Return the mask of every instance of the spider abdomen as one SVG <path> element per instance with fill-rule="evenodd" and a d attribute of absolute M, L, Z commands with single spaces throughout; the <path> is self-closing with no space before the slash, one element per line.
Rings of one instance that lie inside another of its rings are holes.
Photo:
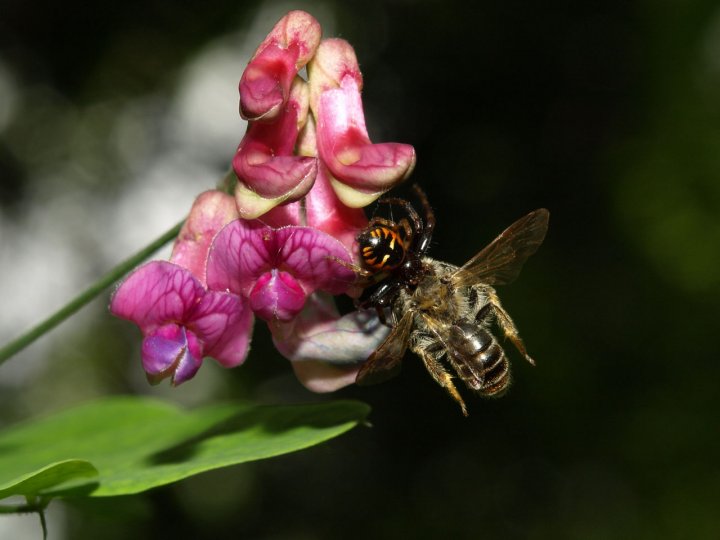
<path fill-rule="evenodd" d="M 360 253 L 363 261 L 366 266 L 376 271 L 392 270 L 400 266 L 405 258 L 406 250 L 403 240 L 397 230 L 391 228 L 383 225 L 379 225 L 371 228 L 363 232 L 358 239 L 360 248 Z"/>

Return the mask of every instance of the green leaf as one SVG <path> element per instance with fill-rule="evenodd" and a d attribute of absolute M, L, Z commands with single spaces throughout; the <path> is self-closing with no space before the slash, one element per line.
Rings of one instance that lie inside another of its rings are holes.
<path fill-rule="evenodd" d="M 74 480 L 97 476 L 98 470 L 88 461 L 73 459 L 53 463 L 32 472 L 17 477 L 0 485 L 0 499 L 10 496 L 16 495 L 33 496 L 45 490 L 61 484 L 66 484 Z"/>
<path fill-rule="evenodd" d="M 9 428 L 0 435 L 0 496 L 16 495 L 70 496 L 74 495 L 107 496 L 134 494 L 206 471 L 235 464 L 272 457 L 309 447 L 344 433 L 364 419 L 370 409 L 365 404 L 349 401 L 304 405 L 262 406 L 243 403 L 217 405 L 186 411 L 159 400 L 134 397 L 116 397 L 89 403 L 55 415 Z M 83 479 L 93 468 L 97 469 L 97 476 Z"/>

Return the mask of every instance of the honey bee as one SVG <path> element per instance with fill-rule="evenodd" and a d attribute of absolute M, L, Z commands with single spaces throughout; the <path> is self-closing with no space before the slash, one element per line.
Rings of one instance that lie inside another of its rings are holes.
<path fill-rule="evenodd" d="M 392 328 L 389 335 L 360 368 L 356 380 L 359 385 L 375 384 L 390 378 L 399 371 L 401 361 L 408 347 L 421 358 L 431 376 L 460 406 L 464 416 L 468 416 L 467 408 L 453 381 L 453 376 L 446 366 L 472 390 L 483 396 L 499 396 L 507 389 L 510 382 L 509 363 L 505 353 L 491 332 L 490 327 L 494 321 L 526 360 L 534 366 L 534 361 L 528 354 L 512 319 L 502 306 L 494 286 L 508 284 L 517 277 L 524 263 L 540 247 L 548 229 L 549 213 L 547 209 L 538 209 L 515 222 L 486 247 L 461 267 L 426 257 L 436 219 L 424 192 L 417 186 L 413 186 L 424 208 L 423 220 L 408 201 L 397 198 L 386 198 L 379 202 L 401 207 L 407 215 L 398 222 L 374 217 L 359 235 L 358 240 L 363 267 L 354 268 L 369 284 L 358 302 L 361 308 L 375 308 L 381 321 Z"/>

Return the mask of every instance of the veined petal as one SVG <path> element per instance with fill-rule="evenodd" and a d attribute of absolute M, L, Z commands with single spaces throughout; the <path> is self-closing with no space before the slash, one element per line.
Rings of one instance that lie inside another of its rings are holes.
<path fill-rule="evenodd" d="M 274 256 L 271 248 L 275 247 L 273 230 L 255 221 L 236 220 L 225 226 L 216 236 L 211 247 L 208 259 L 207 272 L 208 287 L 213 290 L 222 291 L 229 291 L 247 298 L 260 275 L 270 270 L 274 264 Z"/>
<path fill-rule="evenodd" d="M 229 222 L 239 217 L 234 198 L 228 194 L 215 190 L 211 190 L 200 194 L 196 199 L 174 245 L 170 261 L 187 269 L 205 285 L 206 281 L 205 276 L 207 258 L 212 240 L 217 232 Z"/>
<path fill-rule="evenodd" d="M 296 10 L 288 13 L 277 23 L 259 47 L 243 73 L 239 84 L 241 116 L 249 120 L 259 120 L 268 121 L 274 119 L 279 113 L 289 94 L 290 86 L 294 76 L 311 58 L 320 42 L 321 30 L 319 23 L 306 12 Z"/>
<path fill-rule="evenodd" d="M 277 320 L 282 321 L 288 321 L 295 317 L 303 308 L 306 298 L 306 293 L 294 277 L 289 273 L 273 268 L 258 279 L 249 296 L 250 306 L 257 316 L 267 321 Z"/>
<path fill-rule="evenodd" d="M 187 316 L 205 293 L 203 285 L 186 269 L 167 261 L 152 261 L 134 270 L 117 288 L 111 299 L 110 310 L 115 316 L 134 322 L 146 334 L 169 321 L 183 322 Z"/>
<path fill-rule="evenodd" d="M 288 270 L 299 282 L 307 294 L 319 289 L 334 294 L 340 294 L 346 291 L 355 280 L 355 273 L 351 270 L 333 258 L 339 259 L 349 264 L 351 260 L 348 250 L 336 239 L 313 228 L 288 226 L 276 230 L 276 241 L 279 249 L 275 264 L 279 268 Z"/>
<path fill-rule="evenodd" d="M 208 291 L 189 319 L 188 324 L 203 343 L 205 355 L 212 357 L 225 367 L 232 367 L 242 364 L 246 358 L 252 333 L 253 317 L 246 299 L 238 295 L 224 292 Z"/>

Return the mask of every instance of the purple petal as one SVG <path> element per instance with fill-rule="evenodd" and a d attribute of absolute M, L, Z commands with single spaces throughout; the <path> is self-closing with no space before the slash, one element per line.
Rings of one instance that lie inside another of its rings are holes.
<path fill-rule="evenodd" d="M 160 326 L 171 321 L 182 323 L 205 293 L 202 284 L 186 269 L 166 261 L 152 261 L 136 269 L 118 286 L 111 300 L 110 310 L 114 315 L 133 322 L 138 325 L 145 335 Z"/>
<path fill-rule="evenodd" d="M 225 367 L 233 367 L 243 363 L 247 355 L 252 331 L 253 317 L 245 299 L 235 294 L 222 292 L 208 291 L 203 300 L 199 303 L 188 324 L 203 342 L 205 354 L 213 358 Z"/>
<path fill-rule="evenodd" d="M 349 252 L 339 241 L 329 235 L 309 227 L 289 226 L 276 230 L 276 240 L 279 250 L 276 260 L 277 267 L 287 269 L 298 281 L 307 294 L 319 289 L 335 294 L 342 294 L 355 281 L 355 272 L 332 259 L 335 257 L 348 263 L 352 262 Z"/>
<path fill-rule="evenodd" d="M 174 324 L 169 324 L 159 328 L 143 340 L 142 349 L 142 360 L 144 369 L 151 384 L 156 384 L 166 377 L 171 377 L 174 385 L 180 384 L 193 377 L 201 365 L 202 357 L 202 351 L 200 345 L 194 335 L 181 326 Z"/>
<path fill-rule="evenodd" d="M 250 306 L 257 316 L 267 321 L 279 320 L 284 321 L 289 321 L 301 311 L 306 299 L 306 293 L 293 276 L 285 272 L 273 268 L 271 271 L 261 275 L 249 296 Z"/>

